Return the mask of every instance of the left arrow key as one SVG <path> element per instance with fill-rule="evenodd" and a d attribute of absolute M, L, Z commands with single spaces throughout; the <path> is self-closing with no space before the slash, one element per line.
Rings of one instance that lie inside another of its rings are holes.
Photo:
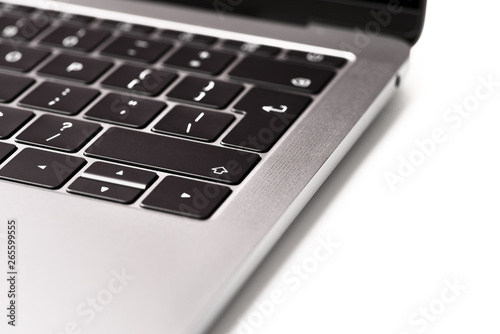
<path fill-rule="evenodd" d="M 84 159 L 77 157 L 30 148 L 26 148 L 10 160 L 0 171 L 0 178 L 52 189 L 60 188 L 66 182 L 86 163 Z"/>

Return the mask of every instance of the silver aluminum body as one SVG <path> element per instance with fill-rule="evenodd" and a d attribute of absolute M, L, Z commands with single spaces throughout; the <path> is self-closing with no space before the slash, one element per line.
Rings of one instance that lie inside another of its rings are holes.
<path fill-rule="evenodd" d="M 127 206 L 66 194 L 66 186 L 57 192 L 0 180 L 0 232 L 5 233 L 5 219 L 16 218 L 19 222 L 19 316 L 17 329 L 8 328 L 7 333 L 60 333 L 70 323 L 76 323 L 87 334 L 134 333 L 160 334 L 199 333 L 206 329 L 252 272 L 395 91 L 397 78 L 405 73 L 410 47 L 407 43 L 392 38 L 372 36 L 370 44 L 351 53 L 338 51 L 342 42 L 355 45 L 356 37 L 353 31 L 324 25 L 296 26 L 220 15 L 137 1 L 70 0 L 54 3 L 59 10 L 215 36 L 347 57 L 350 63 L 323 92 L 316 97 L 312 105 L 263 159 L 242 184 L 232 187 L 234 193 L 207 222 L 141 209 L 139 204 L 147 193 L 135 205 Z M 77 311 L 79 306 L 106 288 L 113 277 L 113 270 L 125 272 L 135 278 L 91 321 Z M 52 2 L 21 2 L 25 4 L 52 5 Z M 0 285 L 3 300 L 6 286 L 3 281 Z M 3 263 L 5 252 L 2 248 L 0 256 Z M 161 179 L 168 174 L 158 173 Z M 0 328 L 6 328 L 3 319 Z"/>

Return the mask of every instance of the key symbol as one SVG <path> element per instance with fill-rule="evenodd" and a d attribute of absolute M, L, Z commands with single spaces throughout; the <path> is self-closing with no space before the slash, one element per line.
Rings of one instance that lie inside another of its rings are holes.
<path fill-rule="evenodd" d="M 306 78 L 298 77 L 300 78 L 295 78 L 291 81 L 294 86 L 301 88 L 306 88 L 310 86 L 312 82 L 310 79 Z"/>
<path fill-rule="evenodd" d="M 133 24 L 127 23 L 120 23 L 117 28 L 120 30 L 127 32 L 130 32 L 131 31 L 133 26 L 131 25 Z"/>
<path fill-rule="evenodd" d="M 2 32 L 2 36 L 8 38 L 14 37 L 18 33 L 19 29 L 18 27 L 12 25 L 10 26 L 5 27 L 3 31 Z"/>
<path fill-rule="evenodd" d="M 224 174 L 229 173 L 225 167 L 215 167 L 217 168 L 212 168 L 213 173 L 219 175 L 220 175 Z"/>
<path fill-rule="evenodd" d="M 262 109 L 267 112 L 272 112 L 283 113 L 287 111 L 287 106 L 283 105 L 281 105 L 280 108 L 276 108 L 272 106 L 263 106 Z"/>
<path fill-rule="evenodd" d="M 76 46 L 79 42 L 79 38 L 75 36 L 71 35 L 73 36 L 67 36 L 67 37 L 63 39 L 62 44 L 65 47 L 70 48 Z"/>
<path fill-rule="evenodd" d="M 200 59 L 204 60 L 210 58 L 210 53 L 207 51 L 203 51 L 198 54 L 198 55 Z"/>
<path fill-rule="evenodd" d="M 48 103 L 49 106 L 52 106 L 59 102 L 60 102 L 61 98 L 60 97 L 56 97 L 56 98 Z M 68 95 L 71 91 L 69 88 L 65 89 L 61 94 L 62 97 L 63 95 L 63 97 Z"/>
<path fill-rule="evenodd" d="M 194 36 L 193 34 L 187 33 L 182 33 L 178 36 L 179 40 L 180 40 L 184 42 L 191 42 L 193 40 Z"/>
<path fill-rule="evenodd" d="M 306 55 L 306 59 L 310 62 L 319 62 L 323 61 L 324 57 L 323 55 L 314 53 L 309 53 Z"/>
<path fill-rule="evenodd" d="M 64 121 L 63 126 L 60 130 L 61 132 L 68 128 L 70 128 L 74 125 L 73 124 L 69 122 L 65 122 Z"/>
<path fill-rule="evenodd" d="M 251 53 L 255 52 L 260 46 L 261 45 L 250 43 L 246 43 L 242 45 L 241 46 L 241 51 Z"/>
<path fill-rule="evenodd" d="M 82 70 L 84 65 L 78 62 L 72 62 L 66 69 L 66 70 L 68 73 L 73 72 L 78 72 Z"/>
<path fill-rule="evenodd" d="M 202 100 L 206 95 L 206 93 L 204 92 L 200 92 L 200 93 L 196 98 L 195 96 L 194 101 L 198 102 Z"/>
<path fill-rule="evenodd" d="M 10 63 L 14 63 L 20 61 L 22 57 L 22 53 L 18 51 L 11 51 L 13 52 L 9 52 L 5 57 L 5 60 Z"/>
<path fill-rule="evenodd" d="M 190 67 L 197 68 L 201 66 L 201 62 L 198 60 L 191 60 L 189 64 Z"/>
<path fill-rule="evenodd" d="M 135 41 L 135 46 L 141 48 L 147 48 L 149 47 L 149 43 L 146 41 L 139 40 Z"/>

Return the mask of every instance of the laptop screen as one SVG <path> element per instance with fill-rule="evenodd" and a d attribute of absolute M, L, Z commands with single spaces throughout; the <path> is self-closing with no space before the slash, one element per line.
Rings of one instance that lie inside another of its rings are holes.
<path fill-rule="evenodd" d="M 378 21 L 382 22 L 381 30 L 386 33 L 396 35 L 414 43 L 419 36 L 422 28 L 426 0 L 150 0 L 185 6 L 195 7 L 214 12 L 220 15 L 241 15 L 305 25 L 312 21 L 347 27 L 357 27 L 361 29 L 371 22 Z"/>

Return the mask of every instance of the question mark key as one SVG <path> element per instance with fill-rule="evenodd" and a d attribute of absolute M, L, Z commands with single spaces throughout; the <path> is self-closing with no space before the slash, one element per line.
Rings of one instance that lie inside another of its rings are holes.
<path fill-rule="evenodd" d="M 50 148 L 66 152 L 74 152 L 80 149 L 101 130 L 101 126 L 95 123 L 72 119 L 51 115 L 43 115 L 37 119 L 15 139 L 17 142 L 39 146 Z"/>

